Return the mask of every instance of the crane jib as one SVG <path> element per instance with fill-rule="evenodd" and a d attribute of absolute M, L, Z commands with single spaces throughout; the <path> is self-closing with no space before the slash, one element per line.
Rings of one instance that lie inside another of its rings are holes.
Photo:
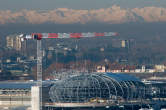
<path fill-rule="evenodd" d="M 86 33 L 33 33 L 30 35 L 26 35 L 26 38 L 29 39 L 33 39 L 40 40 L 44 38 L 44 39 L 47 38 L 85 38 L 94 37 L 109 36 L 115 36 L 120 35 L 116 32 L 105 32 L 101 33 L 97 32 L 90 32 Z"/>

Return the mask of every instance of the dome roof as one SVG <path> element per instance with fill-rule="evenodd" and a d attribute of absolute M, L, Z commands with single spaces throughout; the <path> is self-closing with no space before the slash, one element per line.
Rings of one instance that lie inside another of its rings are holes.
<path fill-rule="evenodd" d="M 88 102 L 92 100 L 93 99 L 99 98 L 105 100 L 127 99 L 130 99 L 142 97 L 143 93 L 142 88 L 143 90 L 144 85 L 139 79 L 134 77 L 134 76 L 123 74 L 104 73 L 100 74 L 94 73 L 96 74 L 84 74 L 77 76 L 72 77 L 64 80 L 57 81 L 50 89 L 49 93 L 50 97 L 53 102 L 61 102 L 65 103 L 79 102 L 77 103 L 84 102 Z"/>
<path fill-rule="evenodd" d="M 141 80 L 131 75 L 119 73 L 114 74 L 116 73 L 105 73 L 104 75 L 114 78 L 115 80 L 120 82 L 123 81 L 139 81 Z"/>

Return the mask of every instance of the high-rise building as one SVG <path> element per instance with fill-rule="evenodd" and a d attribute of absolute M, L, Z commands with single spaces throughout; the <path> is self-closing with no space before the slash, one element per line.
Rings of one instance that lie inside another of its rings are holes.
<path fill-rule="evenodd" d="M 15 41 L 14 45 L 15 43 L 14 48 L 18 51 L 20 51 L 22 47 L 22 45 L 21 38 L 18 36 L 16 36 L 14 41 Z"/>
<path fill-rule="evenodd" d="M 13 48 L 14 46 L 14 41 L 13 37 L 7 36 L 6 39 L 6 47 L 9 48 Z"/>
<path fill-rule="evenodd" d="M 121 47 L 124 48 L 126 47 L 126 40 L 122 40 L 121 43 Z"/>
<path fill-rule="evenodd" d="M 128 48 L 129 50 L 130 46 L 130 40 L 122 40 L 121 43 L 121 47 L 124 48 Z"/>
<path fill-rule="evenodd" d="M 23 45 L 20 37 L 16 35 L 10 35 L 6 37 L 6 47 L 8 48 L 12 48 L 18 50 L 16 51 L 20 51 L 22 49 L 22 45 Z"/>

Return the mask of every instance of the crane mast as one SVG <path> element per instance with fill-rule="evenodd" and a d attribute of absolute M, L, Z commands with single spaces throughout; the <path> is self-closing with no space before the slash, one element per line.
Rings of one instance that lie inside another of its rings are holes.
<path fill-rule="evenodd" d="M 105 32 L 101 33 L 93 32 L 89 32 L 87 33 L 33 33 L 29 35 L 25 35 L 21 34 L 20 37 L 22 40 L 22 41 L 30 39 L 35 39 L 37 43 L 37 85 L 39 88 L 40 89 L 39 92 L 40 99 L 38 100 L 40 101 L 39 104 L 39 110 L 42 110 L 42 39 L 46 39 L 57 38 L 61 39 L 70 38 L 86 38 L 107 36 L 107 37 L 116 36 L 119 34 L 116 32 Z"/>
<path fill-rule="evenodd" d="M 38 86 L 41 86 L 41 83 L 39 82 L 42 82 L 42 46 L 41 48 L 42 44 L 41 46 L 41 40 L 37 40 L 37 76 Z"/>
<path fill-rule="evenodd" d="M 40 100 L 39 98 L 40 102 L 39 100 L 40 105 L 39 103 L 40 107 L 39 105 L 40 110 L 42 110 L 42 49 L 41 45 L 42 47 L 41 43 L 42 41 L 41 40 L 37 40 L 37 85 L 39 88 L 39 96 Z"/>

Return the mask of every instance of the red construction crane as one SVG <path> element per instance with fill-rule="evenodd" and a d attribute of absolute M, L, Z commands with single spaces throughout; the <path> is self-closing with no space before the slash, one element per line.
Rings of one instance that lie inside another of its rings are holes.
<path fill-rule="evenodd" d="M 110 36 L 116 36 L 119 34 L 116 32 L 107 32 L 101 33 L 93 32 L 90 32 L 86 33 L 33 33 L 29 35 L 24 35 L 22 34 L 19 36 L 23 38 L 23 40 L 26 39 L 34 39 L 39 40 L 47 38 L 63 38 L 61 39 L 68 38 L 84 38 L 95 37 Z"/>
<path fill-rule="evenodd" d="M 42 52 L 41 41 L 42 39 L 55 38 L 61 39 L 70 38 L 85 38 L 98 37 L 102 37 L 106 36 L 108 37 L 112 36 L 116 36 L 119 34 L 116 32 L 105 32 L 101 33 L 93 32 L 90 32 L 86 33 L 33 33 L 28 35 L 27 33 L 27 35 L 21 34 L 20 36 L 22 41 L 29 39 L 33 39 L 37 40 L 37 80 L 38 82 L 42 81 L 42 54 L 41 50 Z"/>
<path fill-rule="evenodd" d="M 22 41 L 30 39 L 34 39 L 37 40 L 37 84 L 42 90 L 42 49 L 41 45 L 42 47 L 41 41 L 42 39 L 55 38 L 61 39 L 70 38 L 85 38 L 98 37 L 102 37 L 106 36 L 109 37 L 113 36 L 117 36 L 119 34 L 116 32 L 105 32 L 101 33 L 95 32 L 90 32 L 86 33 L 34 33 L 27 35 L 29 34 L 21 34 L 20 37 Z M 39 93 L 41 98 L 40 99 L 40 110 L 42 110 L 42 92 Z"/>

